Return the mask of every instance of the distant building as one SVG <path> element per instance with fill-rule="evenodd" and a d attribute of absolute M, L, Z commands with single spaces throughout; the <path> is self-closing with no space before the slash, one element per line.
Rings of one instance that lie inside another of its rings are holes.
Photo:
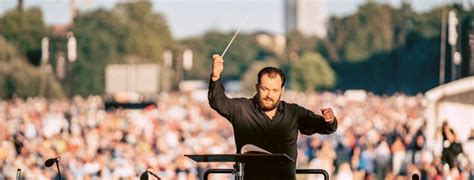
<path fill-rule="evenodd" d="M 285 29 L 286 33 L 289 33 L 297 31 L 304 35 L 309 36 L 316 36 L 322 38 L 326 37 L 327 32 L 325 23 L 326 19 L 325 11 L 325 0 L 285 0 L 284 10 L 285 25 Z"/>

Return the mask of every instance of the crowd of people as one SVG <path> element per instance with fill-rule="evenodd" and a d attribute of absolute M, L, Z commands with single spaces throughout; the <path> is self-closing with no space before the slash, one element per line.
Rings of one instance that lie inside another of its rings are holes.
<path fill-rule="evenodd" d="M 199 97 L 182 93 L 162 93 L 156 99 L 156 104 L 140 109 L 105 109 L 103 98 L 96 96 L 86 98 L 76 97 L 67 101 L 36 98 L 4 100 L 0 101 L 0 179 L 14 179 L 17 173 L 17 169 L 21 169 L 22 177 L 29 179 L 49 179 L 59 175 L 54 167 L 45 167 L 44 163 L 47 159 L 59 157 L 59 165 L 62 177 L 69 179 L 134 179 L 147 169 L 164 179 L 199 179 L 206 168 L 231 168 L 233 163 L 197 163 L 183 155 L 188 154 L 227 154 L 236 152 L 231 125 L 222 117 L 210 108 L 204 93 Z M 333 108 L 339 123 L 337 131 L 330 135 L 300 136 L 298 142 L 298 168 L 319 168 L 328 171 L 332 179 L 392 179 L 409 177 L 415 173 L 426 179 L 442 179 L 448 177 L 455 179 L 464 179 L 473 178 L 473 162 L 463 150 L 464 145 L 457 140 L 455 131 L 446 123 L 439 127 L 432 144 L 427 144 L 425 127 L 427 122 L 423 115 L 428 103 L 422 95 L 414 96 L 399 95 L 385 96 L 368 95 L 356 98 L 344 94 L 330 93 L 306 93 L 288 92 L 282 99 L 288 102 L 294 102 L 315 111 L 324 106 Z M 314 179 L 319 177 L 298 174 L 297 179 Z M 214 179 L 227 178 L 230 175 L 213 175 Z"/>

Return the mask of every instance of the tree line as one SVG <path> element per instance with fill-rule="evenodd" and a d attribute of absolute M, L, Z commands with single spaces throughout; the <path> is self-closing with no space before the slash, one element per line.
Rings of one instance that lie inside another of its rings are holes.
<path fill-rule="evenodd" d="M 281 67 L 288 75 L 288 88 L 304 91 L 321 90 L 333 91 L 351 89 L 363 89 L 379 94 L 389 94 L 399 92 L 410 94 L 424 92 L 438 85 L 441 36 L 441 16 L 443 9 L 455 9 L 461 24 L 459 32 L 459 42 L 464 64 L 468 65 L 470 59 L 468 33 L 472 31 L 474 12 L 470 9 L 464 9 L 459 6 L 453 5 L 435 8 L 427 12 L 420 13 L 413 10 L 408 2 L 398 8 L 379 3 L 367 2 L 358 8 L 355 13 L 341 17 L 330 17 L 328 24 L 328 36 L 323 39 L 305 36 L 295 32 L 286 35 L 286 44 L 284 52 L 279 52 L 258 43 L 256 37 L 261 33 L 241 33 L 235 40 L 230 51 L 225 55 L 226 65 L 222 77 L 224 81 L 236 80 L 241 81 L 244 91 L 252 91 L 256 80 L 256 73 L 261 67 L 269 65 Z M 111 9 L 98 9 L 86 12 L 78 12 L 68 29 L 77 39 L 77 60 L 72 63 L 66 61 L 66 77 L 59 79 L 55 76 L 57 54 L 66 53 L 66 35 L 59 33 L 45 24 L 41 10 L 37 8 L 8 10 L 0 18 L 0 71 L 0 98 L 36 96 L 64 97 L 68 94 L 77 94 L 85 96 L 93 94 L 105 94 L 105 65 L 113 63 L 155 63 L 164 65 L 163 52 L 169 50 L 173 52 L 173 69 L 177 72 L 183 71 L 179 67 L 183 58 L 178 55 L 186 49 L 193 50 L 193 67 L 189 72 L 181 73 L 182 77 L 174 80 L 187 79 L 209 80 L 212 53 L 221 53 L 232 36 L 233 32 L 210 31 L 198 36 L 180 40 L 174 39 L 164 15 L 153 11 L 151 2 L 146 1 L 137 3 L 118 3 Z M 52 66 L 44 66 L 41 60 L 41 40 L 44 36 L 50 38 L 50 55 L 48 63 Z M 446 79 L 450 80 L 451 56 L 446 53 Z M 473 70 L 466 68 L 461 69 L 462 76 L 472 75 Z M 452 52 L 448 44 L 446 52 Z"/>

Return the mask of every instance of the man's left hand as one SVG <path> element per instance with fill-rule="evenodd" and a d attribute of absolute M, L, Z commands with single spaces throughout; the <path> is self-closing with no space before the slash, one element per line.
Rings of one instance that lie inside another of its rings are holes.
<path fill-rule="evenodd" d="M 333 122 L 335 117 L 334 116 L 333 110 L 330 108 L 321 108 L 321 112 L 323 117 L 324 117 L 325 122 L 330 123 L 332 123 Z"/>

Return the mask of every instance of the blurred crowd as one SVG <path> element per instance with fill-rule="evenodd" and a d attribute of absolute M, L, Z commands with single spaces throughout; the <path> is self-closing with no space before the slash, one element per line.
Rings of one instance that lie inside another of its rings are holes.
<path fill-rule="evenodd" d="M 97 95 L 86 98 L 76 97 L 68 101 L 51 100 L 40 98 L 17 99 L 0 101 L 0 179 L 15 179 L 17 169 L 21 169 L 23 177 L 27 179 L 49 179 L 59 176 L 55 167 L 45 167 L 44 163 L 47 159 L 58 157 L 63 179 L 136 179 L 147 169 L 164 179 L 199 179 L 206 168 L 232 168 L 232 163 L 195 163 L 183 154 L 219 154 L 236 152 L 231 125 L 209 107 L 204 93 L 199 97 L 186 94 L 162 93 L 156 99 L 156 105 L 151 105 L 141 109 L 105 109 L 103 99 Z M 473 154 L 467 153 L 466 149 L 474 149 L 474 131 L 471 139 L 464 143 L 459 142 L 453 129 L 446 123 L 440 126 L 434 136 L 433 143 L 428 144 L 425 128 L 427 123 L 423 114 L 428 104 L 422 95 L 414 96 L 397 95 L 389 96 L 378 96 L 369 94 L 362 98 L 351 98 L 344 94 L 326 93 L 298 93 L 288 92 L 283 99 L 288 102 L 297 103 L 316 112 L 322 107 L 333 107 L 339 122 L 338 130 L 331 135 L 300 136 L 298 142 L 298 168 L 321 168 L 327 170 L 333 179 L 393 179 L 410 177 L 415 173 L 421 175 L 421 179 L 473 179 Z M 298 179 L 318 179 L 319 177 L 298 175 Z M 219 179 L 225 176 L 213 176 Z"/>

